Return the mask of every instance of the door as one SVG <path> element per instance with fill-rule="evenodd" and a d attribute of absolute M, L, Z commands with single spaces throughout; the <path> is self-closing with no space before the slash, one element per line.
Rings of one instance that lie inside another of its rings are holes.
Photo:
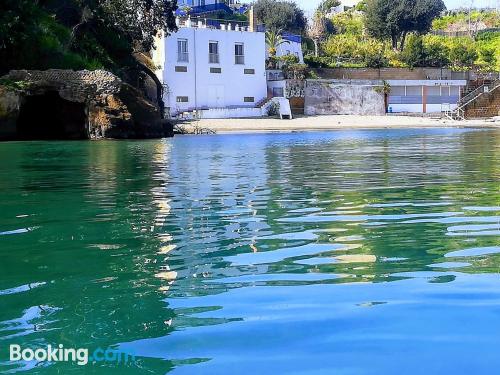
<path fill-rule="evenodd" d="M 208 87 L 208 103 L 210 108 L 221 108 L 225 107 L 224 92 L 224 86 L 217 85 L 213 85 Z"/>

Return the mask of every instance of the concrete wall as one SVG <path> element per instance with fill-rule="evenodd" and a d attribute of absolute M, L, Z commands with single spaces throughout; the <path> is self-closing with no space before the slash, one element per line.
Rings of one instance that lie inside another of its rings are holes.
<path fill-rule="evenodd" d="M 154 59 L 155 63 L 161 62 L 162 69 L 157 73 L 159 77 L 168 87 L 168 93 L 164 98 L 165 104 L 173 115 L 183 111 L 198 109 L 245 107 L 255 105 L 267 97 L 267 91 L 265 67 L 265 33 L 189 27 L 181 27 L 178 32 L 158 41 L 159 47 L 155 53 Z M 178 62 L 177 45 L 178 39 L 186 39 L 188 43 L 188 50 L 189 62 Z M 212 40 L 218 42 L 219 54 L 219 63 L 209 63 L 209 44 Z M 235 64 L 235 43 L 244 43 L 244 64 Z M 188 97 L 188 102 L 178 102 L 177 97 Z M 245 69 L 253 69 L 255 74 L 245 74 Z M 245 102 L 245 97 L 253 97 L 255 102 Z M 220 69 L 220 73 L 211 72 L 211 68 Z M 182 67 L 185 71 L 176 71 L 176 67 Z"/>
<path fill-rule="evenodd" d="M 381 86 L 373 84 L 368 82 L 363 84 L 347 84 L 324 80 L 307 80 L 305 90 L 305 115 L 324 115 L 341 114 L 364 115 L 381 115 L 385 114 L 384 95 L 378 92 L 376 88 Z"/>
<path fill-rule="evenodd" d="M 235 118 L 248 118 L 261 117 L 263 116 L 263 112 L 261 108 L 222 108 L 218 109 L 201 110 L 199 113 L 199 118 L 206 119 L 212 119 Z"/>

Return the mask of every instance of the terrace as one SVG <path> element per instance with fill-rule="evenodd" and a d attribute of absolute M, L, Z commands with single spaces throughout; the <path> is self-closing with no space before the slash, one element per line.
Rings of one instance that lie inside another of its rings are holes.
<path fill-rule="evenodd" d="M 210 29 L 232 31 L 261 32 L 265 32 L 265 25 L 258 25 L 252 28 L 249 22 L 232 20 L 218 19 L 202 17 L 192 17 L 177 17 L 176 22 L 177 26 L 181 28 L 184 27 L 191 28 Z"/>

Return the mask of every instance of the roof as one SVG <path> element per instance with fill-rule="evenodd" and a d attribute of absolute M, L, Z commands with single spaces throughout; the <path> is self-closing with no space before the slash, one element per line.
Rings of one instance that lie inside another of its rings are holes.
<path fill-rule="evenodd" d="M 302 37 L 299 35 L 288 33 L 286 32 L 282 34 L 282 38 L 287 41 L 291 42 L 300 43 L 301 45 L 302 41 Z"/>

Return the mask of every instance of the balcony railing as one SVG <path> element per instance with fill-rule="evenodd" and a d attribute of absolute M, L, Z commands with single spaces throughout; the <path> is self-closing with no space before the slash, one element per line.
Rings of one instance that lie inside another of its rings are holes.
<path fill-rule="evenodd" d="M 178 62 L 189 62 L 189 53 L 178 53 Z"/>
<path fill-rule="evenodd" d="M 214 64 L 219 64 L 220 62 L 219 54 L 217 53 L 209 53 L 209 63 Z"/>
<path fill-rule="evenodd" d="M 243 65 L 245 64 L 245 60 L 244 55 L 235 55 L 235 64 L 239 65 Z"/>
<path fill-rule="evenodd" d="M 250 31 L 250 26 L 249 22 L 241 21 L 230 20 L 210 18 L 198 17 L 177 17 L 176 22 L 178 27 L 206 28 L 211 29 L 216 29 L 230 31 Z M 264 32 L 266 29 L 262 25 L 258 25 L 254 31 L 259 32 Z"/>
<path fill-rule="evenodd" d="M 186 9 L 181 8 L 176 10 L 176 16 L 186 16 L 188 13 L 192 15 L 202 14 L 222 11 L 228 14 L 233 14 L 232 9 L 223 3 L 217 3 L 215 4 L 209 4 L 197 6 L 193 6 L 189 7 L 189 12 L 186 12 Z"/>

